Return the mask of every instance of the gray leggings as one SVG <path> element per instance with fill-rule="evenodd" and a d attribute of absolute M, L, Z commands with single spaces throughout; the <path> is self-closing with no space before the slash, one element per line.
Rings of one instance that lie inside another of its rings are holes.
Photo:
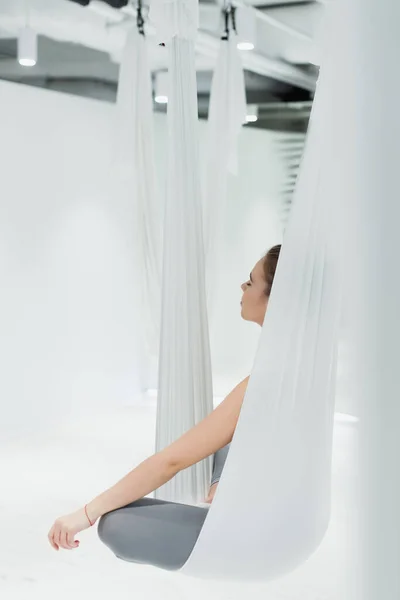
<path fill-rule="evenodd" d="M 130 562 L 151 565 L 168 570 L 178 570 L 183 566 L 189 557 L 198 538 L 208 512 L 206 508 L 164 501 L 145 497 L 124 507 L 106 514 L 99 520 L 98 531 L 100 539 L 118 558 Z M 229 449 L 229 445 L 223 448 L 214 455 L 213 471 L 211 484 L 217 483 L 221 475 Z"/>

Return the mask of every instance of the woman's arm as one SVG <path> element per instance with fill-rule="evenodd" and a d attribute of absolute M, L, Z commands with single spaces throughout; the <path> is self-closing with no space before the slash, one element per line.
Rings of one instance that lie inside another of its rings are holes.
<path fill-rule="evenodd" d="M 96 521 L 101 515 L 126 505 L 143 497 L 155 490 L 171 479 L 179 472 L 193 465 L 214 453 L 231 441 L 237 423 L 249 378 L 248 377 L 235 388 L 215 410 L 198 424 L 165 449 L 147 459 L 112 487 L 100 495 L 87 505 L 88 514 L 92 521 Z"/>
<path fill-rule="evenodd" d="M 84 508 L 56 520 L 48 535 L 49 542 L 55 550 L 63 549 L 73 549 L 79 547 L 79 541 L 74 539 L 76 534 L 94 524 L 99 517 L 113 510 L 120 508 L 145 496 L 171 479 L 180 471 L 211 455 L 231 441 L 237 422 L 248 382 L 248 378 L 239 384 L 211 414 L 168 447 L 152 456 L 143 462 L 112 487 L 94 499 Z"/>

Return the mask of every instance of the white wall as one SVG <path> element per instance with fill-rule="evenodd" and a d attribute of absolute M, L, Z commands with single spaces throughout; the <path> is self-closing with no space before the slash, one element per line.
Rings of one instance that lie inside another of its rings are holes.
<path fill-rule="evenodd" d="M 1 102 L 0 120 L 1 142 L 0 255 L 1 294 L 0 299 L 0 399 L 2 414 L 0 429 L 4 430 L 18 423 L 37 426 L 60 414 L 61 407 L 65 414 L 79 406 L 95 410 L 97 406 L 132 401 L 137 390 L 134 321 L 131 311 L 135 282 L 132 270 L 132 206 L 109 187 L 108 169 L 110 161 L 113 105 L 4 82 L 0 82 Z M 240 176 L 230 185 L 229 208 L 221 238 L 224 268 L 218 282 L 218 306 L 211 336 L 215 378 L 215 394 L 223 394 L 250 370 L 259 332 L 257 326 L 242 322 L 240 316 L 240 285 L 263 252 L 281 239 L 281 229 L 277 214 L 277 190 L 284 175 L 283 166 L 274 151 L 276 134 L 248 129 L 243 132 L 240 151 Z M 165 177 L 166 124 L 164 115 L 157 115 L 156 124 L 157 159 L 161 178 Z M 200 125 L 203 139 L 205 125 Z"/>
<path fill-rule="evenodd" d="M 218 276 L 219 284 L 215 295 L 217 303 L 215 317 L 212 322 L 211 337 L 213 363 L 215 371 L 214 382 L 215 391 L 223 393 L 238 382 L 238 377 L 244 377 L 250 373 L 260 329 L 257 325 L 243 321 L 240 316 L 241 284 L 249 279 L 249 274 L 255 264 L 270 247 L 282 241 L 282 229 L 279 217 L 279 188 L 285 178 L 284 167 L 275 149 L 275 140 L 279 134 L 247 128 L 242 134 L 240 150 L 239 177 L 231 177 L 228 198 L 228 207 L 223 231 L 221 236 L 222 268 Z"/>

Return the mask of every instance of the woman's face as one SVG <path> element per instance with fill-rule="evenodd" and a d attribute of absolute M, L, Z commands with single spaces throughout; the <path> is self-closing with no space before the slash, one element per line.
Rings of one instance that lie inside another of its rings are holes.
<path fill-rule="evenodd" d="M 265 294 L 266 282 L 264 278 L 264 272 L 263 267 L 264 259 L 261 259 L 255 266 L 251 272 L 249 280 L 241 285 L 243 293 L 241 305 L 242 305 L 241 315 L 244 320 L 258 323 L 261 327 L 264 321 L 268 300 L 267 296 Z"/>

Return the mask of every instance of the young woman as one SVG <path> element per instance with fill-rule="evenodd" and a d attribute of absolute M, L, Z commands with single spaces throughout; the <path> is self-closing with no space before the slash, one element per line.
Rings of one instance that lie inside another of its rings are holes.
<path fill-rule="evenodd" d="M 76 534 L 92 526 L 99 520 L 98 531 L 101 541 L 110 548 L 117 557 L 127 561 L 148 564 L 170 570 L 179 570 L 190 556 L 207 515 L 207 508 L 162 501 L 145 497 L 171 479 L 179 472 L 214 454 L 214 466 L 210 489 L 206 502 L 212 503 L 239 416 L 249 377 L 240 382 L 210 415 L 169 446 L 144 461 L 117 483 L 76 512 L 56 520 L 47 537 L 55 550 L 77 548 L 80 542 L 75 539 Z M 276 245 L 257 263 L 250 274 L 250 279 L 241 286 L 243 292 L 241 314 L 243 319 L 263 325 L 281 247 Z"/>

